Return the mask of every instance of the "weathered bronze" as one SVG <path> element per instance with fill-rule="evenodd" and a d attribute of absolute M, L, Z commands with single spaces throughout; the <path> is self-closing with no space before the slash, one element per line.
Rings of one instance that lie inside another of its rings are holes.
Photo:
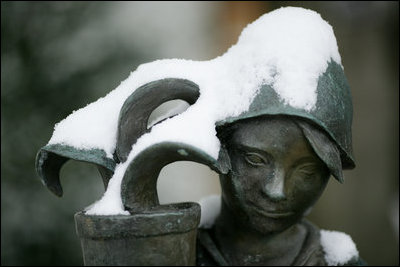
<path fill-rule="evenodd" d="M 102 177 L 105 188 L 107 188 L 108 182 L 113 175 L 116 164 L 125 161 L 132 146 L 137 140 L 142 135 L 150 130 L 147 126 L 149 118 L 153 110 L 166 101 L 177 99 L 181 99 L 191 104 L 195 103 L 199 95 L 199 89 L 197 85 L 190 81 L 182 79 L 171 79 L 173 78 L 154 81 L 136 89 L 131 96 L 126 99 L 120 111 L 119 118 L 116 150 L 114 156 L 113 160 L 106 157 L 106 153 L 102 150 L 98 149 L 78 149 L 69 145 L 61 144 L 47 145 L 41 148 L 36 157 L 36 170 L 43 183 L 56 195 L 61 197 L 63 192 L 59 177 L 59 173 L 62 166 L 70 159 L 91 163 L 96 165 Z"/>
<path fill-rule="evenodd" d="M 318 127 L 324 130 L 324 134 L 334 141 L 340 153 L 341 162 L 343 169 L 351 169 L 355 167 L 353 156 L 352 143 L 352 127 L 353 109 L 350 89 L 342 67 L 334 61 L 330 61 L 326 70 L 323 74 L 319 76 L 317 88 L 317 97 L 316 108 L 309 110 L 293 107 L 284 103 L 273 88 L 267 84 L 263 85 L 247 111 L 236 117 L 230 117 L 223 121 L 217 122 L 217 130 L 225 125 L 233 123 L 240 120 L 257 117 L 263 115 L 287 115 L 302 118 L 313 123 Z"/>
<path fill-rule="evenodd" d="M 221 134 L 223 141 L 224 147 L 228 152 L 231 168 L 228 174 L 220 176 L 222 191 L 222 206 L 221 213 L 212 229 L 200 231 L 198 265 L 206 264 L 251 265 L 271 266 L 282 265 L 325 265 L 322 249 L 319 242 L 319 234 L 316 227 L 302 219 L 303 215 L 317 200 L 326 186 L 330 173 L 328 166 L 315 152 L 324 150 L 333 151 L 332 155 L 335 162 L 340 156 L 332 141 L 315 139 L 309 142 L 310 137 L 304 134 L 305 131 L 318 131 L 303 121 L 297 122 L 293 118 L 282 116 L 270 116 L 244 120 L 235 124 Z M 213 256 L 217 253 L 218 257 Z"/>
<path fill-rule="evenodd" d="M 163 205 L 147 209 L 139 213 L 133 213 L 130 215 L 112 215 L 106 216 L 88 215 L 83 212 L 79 212 L 75 214 L 76 229 L 77 233 L 81 240 L 83 254 L 84 264 L 88 266 L 109 266 L 122 265 L 127 266 L 131 265 L 140 266 L 148 265 L 159 266 L 179 265 L 183 266 L 194 265 L 196 257 L 195 248 L 197 227 L 200 219 L 200 206 L 196 203 L 180 203 L 176 204 Z"/>
<path fill-rule="evenodd" d="M 312 265 L 321 266 L 330 264 L 326 257 L 328 253 L 321 242 L 321 230 L 303 218 L 322 194 L 331 175 L 340 182 L 344 181 L 342 170 L 355 168 L 352 147 L 352 118 L 353 110 L 350 90 L 342 66 L 331 59 L 326 69 L 318 78 L 316 103 L 312 108 L 296 107 L 287 104 L 277 93 L 270 83 L 262 84 L 248 109 L 239 115 L 216 122 L 215 129 L 221 145 L 217 159 L 193 145 L 170 141 L 156 143 L 145 148 L 131 162 L 127 161 L 130 151 L 139 138 L 151 130 L 148 123 L 151 113 L 164 102 L 176 99 L 184 100 L 191 105 L 195 104 L 200 94 L 200 87 L 193 82 L 185 79 L 170 78 L 152 81 L 138 88 L 126 99 L 119 112 L 115 151 L 111 160 L 102 149 L 80 149 L 60 143 L 45 146 L 39 150 L 36 160 L 36 169 L 44 184 L 57 196 L 62 196 L 62 189 L 59 178 L 59 170 L 67 160 L 72 159 L 95 164 L 99 170 L 106 189 L 118 163 L 129 163 L 122 178 L 121 197 L 124 208 L 131 215 L 90 215 L 84 212 L 75 213 L 76 229 L 81 241 L 85 265 L 295 265 Z M 182 203 L 160 206 L 157 193 L 157 180 L 162 167 L 176 161 L 192 161 L 207 165 L 219 174 L 222 191 L 220 214 L 210 229 L 198 229 L 200 217 L 200 206 L 196 203 Z M 364 263 L 356 253 L 340 264 L 351 265 L 360 265 Z"/>
<path fill-rule="evenodd" d="M 230 118 L 217 124 L 217 133 L 222 145 L 218 161 L 195 147 L 183 143 L 165 142 L 150 146 L 139 154 L 129 165 L 122 180 L 121 193 L 124 206 L 132 215 L 94 216 L 79 212 L 75 216 L 78 235 L 81 239 L 85 265 L 194 265 L 301 265 L 325 265 L 324 254 L 320 242 L 319 228 L 302 218 L 322 194 L 330 175 L 343 182 L 342 168 L 354 168 L 351 146 L 351 125 L 352 111 L 351 98 L 342 68 L 332 61 L 325 74 L 319 78 L 317 108 L 310 112 L 288 106 L 281 102 L 272 88 L 264 85 L 248 111 L 235 118 Z M 145 85 L 135 91 L 125 102 L 120 112 L 118 127 L 117 145 L 113 161 L 106 157 L 104 151 L 92 150 L 79 150 L 72 147 L 60 145 L 47 145 L 39 151 L 36 164 L 37 170 L 43 181 L 54 194 L 62 196 L 58 173 L 61 167 L 69 158 L 97 164 L 106 187 L 117 163 L 125 161 L 132 145 L 142 135 L 148 131 L 147 124 L 151 112 L 163 102 L 174 99 L 182 99 L 191 104 L 195 103 L 199 95 L 198 86 L 190 81 L 179 79 L 163 79 Z M 211 229 L 197 229 L 200 216 L 199 206 L 195 203 L 159 205 L 156 187 L 157 179 L 162 168 L 168 164 L 180 160 L 193 161 L 207 165 L 219 174 L 222 190 L 222 207 L 220 215 Z M 359 258 L 353 258 L 348 264 L 362 264 Z"/>

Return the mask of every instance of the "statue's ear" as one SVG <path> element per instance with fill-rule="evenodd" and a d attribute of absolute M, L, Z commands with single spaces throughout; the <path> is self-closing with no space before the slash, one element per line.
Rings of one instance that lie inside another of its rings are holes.
<path fill-rule="evenodd" d="M 223 144 L 221 144 L 221 145 L 218 157 L 218 168 L 220 173 L 223 174 L 227 174 L 231 169 L 231 163 L 228 151 L 225 145 Z"/>
<path fill-rule="evenodd" d="M 341 183 L 345 182 L 344 181 L 342 170 L 342 165 L 340 157 L 340 153 L 337 147 L 334 142 L 329 139 L 327 135 L 313 127 L 307 123 L 302 121 L 295 121 L 301 128 L 304 135 L 315 152 L 318 156 L 327 166 L 333 176 Z"/>
<path fill-rule="evenodd" d="M 70 159 L 91 163 L 95 164 L 98 168 L 103 180 L 105 187 L 107 187 L 109 180 L 113 174 L 116 163 L 111 159 L 106 157 L 106 153 L 102 150 L 98 149 L 84 150 L 86 149 L 78 149 L 71 146 L 59 144 L 55 144 L 51 145 L 46 145 L 40 149 L 37 155 L 35 164 L 36 170 L 42 181 L 48 188 L 52 192 L 56 195 L 61 197 L 63 193 L 62 187 L 60 182 L 59 173 L 62 166 Z"/>

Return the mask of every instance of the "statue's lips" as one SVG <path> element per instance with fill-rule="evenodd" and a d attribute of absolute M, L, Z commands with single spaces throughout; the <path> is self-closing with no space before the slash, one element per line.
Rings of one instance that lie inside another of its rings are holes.
<path fill-rule="evenodd" d="M 257 213 L 263 216 L 271 218 L 275 218 L 276 219 L 288 217 L 293 215 L 295 213 L 293 212 L 288 212 L 270 211 L 266 211 L 261 209 L 254 206 L 252 206 L 252 210 L 253 210 Z"/>

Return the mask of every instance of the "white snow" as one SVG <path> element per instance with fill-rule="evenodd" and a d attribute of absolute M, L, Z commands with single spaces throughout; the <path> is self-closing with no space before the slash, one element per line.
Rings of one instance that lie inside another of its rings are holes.
<path fill-rule="evenodd" d="M 125 163 L 119 164 L 116 168 L 112 179 L 110 179 L 107 190 L 106 191 L 100 200 L 99 200 L 85 209 L 86 214 L 93 215 L 118 215 L 116 214 L 125 215 L 130 215 L 130 213 L 124 209 L 121 197 L 120 198 L 121 188 L 121 181 L 127 167 L 127 160 Z"/>
<path fill-rule="evenodd" d="M 201 216 L 200 223 L 198 227 L 201 228 L 207 229 L 211 228 L 214 224 L 216 219 L 220 213 L 221 207 L 221 196 L 219 195 L 210 195 L 200 199 L 198 203 L 200 204 L 201 208 Z"/>
<path fill-rule="evenodd" d="M 341 61 L 332 27 L 316 12 L 302 8 L 288 7 L 278 9 L 262 16 L 244 29 L 237 43 L 221 56 L 209 61 L 194 61 L 179 59 L 171 59 L 159 60 L 141 65 L 124 81 L 114 90 L 104 97 L 73 113 L 56 125 L 49 144 L 64 144 L 83 149 L 103 149 L 111 159 L 116 145 L 117 126 L 119 111 L 127 97 L 138 87 L 152 81 L 165 78 L 178 78 L 187 79 L 197 84 L 200 89 L 200 98 L 183 113 L 155 125 L 149 133 L 145 134 L 134 144 L 126 162 L 118 165 L 105 194 L 88 212 L 92 214 L 125 214 L 120 198 L 120 183 L 126 168 L 139 152 L 151 145 L 165 141 L 176 141 L 194 146 L 217 159 L 220 146 L 215 129 L 215 123 L 231 116 L 236 116 L 247 110 L 262 84 L 270 84 L 285 104 L 307 110 L 315 108 L 318 77 L 326 70 L 329 61 L 333 60 L 341 65 Z"/>
<path fill-rule="evenodd" d="M 175 106 L 163 112 L 156 117 L 153 118 L 153 114 L 150 115 L 148 123 L 148 129 L 150 128 L 157 123 L 167 118 L 181 113 L 187 109 L 190 105 L 185 101 L 181 100 L 171 100 L 171 102 L 175 102 Z M 156 114 L 158 110 L 162 110 L 164 105 L 168 104 L 169 100 L 168 102 L 164 103 L 158 107 L 152 112 Z"/>
<path fill-rule="evenodd" d="M 353 258 L 358 258 L 359 254 L 357 249 L 353 241 L 350 236 L 342 232 L 334 231 L 322 230 L 320 231 L 321 235 L 321 244 L 325 253 L 325 260 L 329 266 L 343 265 Z"/>

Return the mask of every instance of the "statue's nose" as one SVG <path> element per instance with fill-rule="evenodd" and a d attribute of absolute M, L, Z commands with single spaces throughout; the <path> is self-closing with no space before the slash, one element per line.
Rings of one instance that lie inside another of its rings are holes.
<path fill-rule="evenodd" d="M 270 175 L 272 176 L 267 177 L 266 182 L 264 186 L 264 191 L 265 193 L 271 200 L 278 201 L 286 199 L 286 194 L 285 196 L 284 189 L 285 173 L 283 169 L 282 168 L 278 168 Z"/>

